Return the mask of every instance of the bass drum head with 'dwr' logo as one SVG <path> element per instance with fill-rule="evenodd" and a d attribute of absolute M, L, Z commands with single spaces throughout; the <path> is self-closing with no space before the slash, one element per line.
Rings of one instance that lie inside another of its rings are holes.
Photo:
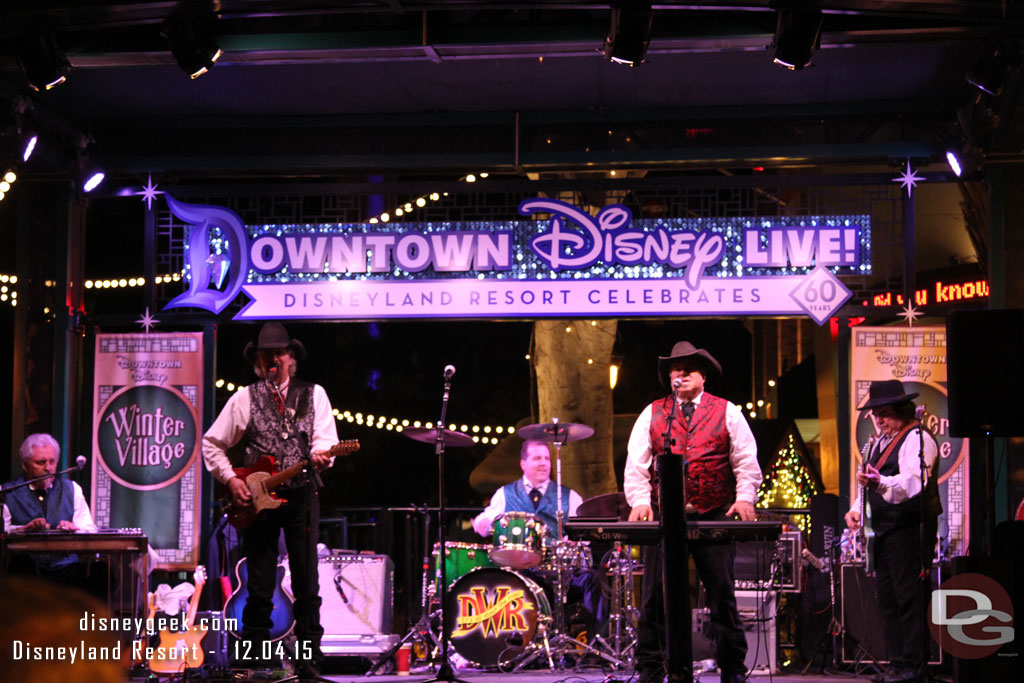
<path fill-rule="evenodd" d="M 550 620 L 551 611 L 549 601 L 540 586 L 531 579 L 516 572 L 504 569 L 483 567 L 471 571 L 452 584 L 448 591 L 445 608 L 453 625 L 450 640 L 455 650 L 472 664 L 483 668 L 496 667 L 515 658 L 532 642 L 537 633 L 539 622 Z"/>

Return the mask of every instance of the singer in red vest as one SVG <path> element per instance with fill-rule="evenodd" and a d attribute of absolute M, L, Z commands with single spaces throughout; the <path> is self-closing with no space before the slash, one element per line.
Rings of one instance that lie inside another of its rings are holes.
<path fill-rule="evenodd" d="M 669 356 L 659 358 L 659 380 L 671 393 L 647 406 L 638 417 L 631 432 L 624 475 L 624 493 L 631 508 L 630 521 L 654 520 L 658 495 L 653 459 L 664 450 L 665 434 L 671 424 L 672 453 L 685 457 L 689 464 L 685 485 L 688 520 L 724 520 L 735 515 L 744 520 L 754 520 L 758 489 L 762 480 L 753 435 L 738 405 L 704 391 L 705 382 L 719 380 L 723 369 L 710 353 L 684 340 L 675 344 Z M 745 680 L 747 644 L 735 601 L 733 564 L 735 551 L 733 543 L 696 541 L 689 544 L 690 553 L 706 592 L 716 650 L 716 660 L 723 683 L 736 683 Z M 636 653 L 637 683 L 660 683 L 665 677 L 664 647 L 665 639 L 660 549 L 651 545 L 645 551 L 642 608 Z M 676 579 L 687 582 L 686 575 Z"/>
<path fill-rule="evenodd" d="M 867 464 L 857 475 L 858 484 L 866 489 L 871 528 L 875 538 L 871 560 L 876 569 L 876 592 L 883 623 L 890 663 L 889 669 L 879 677 L 885 683 L 901 683 L 926 679 L 927 643 L 925 616 L 931 590 L 930 571 L 936 542 L 937 520 L 941 507 L 936 477 L 932 476 L 937 456 L 936 441 L 928 430 L 922 428 L 913 401 L 917 393 L 907 394 L 900 380 L 873 381 L 869 387 L 867 401 L 860 406 L 861 411 L 870 410 L 877 434 L 877 440 L 867 456 Z M 863 524 L 859 491 L 844 519 L 850 529 L 858 530 Z"/>

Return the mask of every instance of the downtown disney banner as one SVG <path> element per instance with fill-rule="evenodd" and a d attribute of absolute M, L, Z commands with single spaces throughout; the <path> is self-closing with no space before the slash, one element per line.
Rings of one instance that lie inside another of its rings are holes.
<path fill-rule="evenodd" d="M 200 415 L 203 387 L 203 358 L 202 333 L 96 334 L 93 433 L 93 459 L 100 464 L 92 468 L 92 505 L 94 518 L 99 528 L 139 528 L 147 535 L 150 546 L 159 558 L 154 568 L 173 570 L 191 569 L 199 562 L 201 486 Z"/>
<path fill-rule="evenodd" d="M 219 314 L 242 294 L 248 301 L 234 319 L 370 320 L 424 318 L 500 318 L 750 315 L 808 316 L 821 325 L 852 296 L 837 276 L 870 274 L 870 221 L 868 215 L 832 216 L 634 219 L 629 208 L 615 203 L 593 214 L 560 200 L 539 198 L 522 201 L 518 220 L 378 224 L 246 225 L 235 212 L 223 207 L 185 204 L 165 195 L 171 214 L 191 228 L 186 241 L 185 275 L 189 288 L 164 308 L 197 307 Z"/>
<path fill-rule="evenodd" d="M 850 500 L 854 499 L 857 486 L 855 476 L 870 437 L 877 433 L 869 410 L 860 411 L 856 409 L 867 400 L 869 386 L 872 381 L 897 379 L 903 382 L 906 393 L 918 393 L 913 402 L 924 408 L 922 423 L 937 441 L 939 462 L 937 470 L 940 497 L 943 511 L 939 519 L 940 557 L 945 558 L 966 554 L 969 543 L 968 532 L 969 490 L 969 440 L 951 436 L 949 431 L 947 378 L 946 330 L 944 326 L 928 327 L 880 327 L 856 326 L 851 329 L 851 452 L 855 456 L 851 467 Z"/>

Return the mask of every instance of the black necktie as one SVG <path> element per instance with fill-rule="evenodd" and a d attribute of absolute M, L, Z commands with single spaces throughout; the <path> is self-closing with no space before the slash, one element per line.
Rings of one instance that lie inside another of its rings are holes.
<path fill-rule="evenodd" d="M 530 492 L 529 491 L 529 496 L 533 504 L 535 510 L 538 509 L 542 495 L 541 491 L 537 488 L 532 488 Z"/>
<path fill-rule="evenodd" d="M 694 414 L 695 406 L 692 402 L 684 402 L 682 405 L 682 412 L 688 423 Z"/>

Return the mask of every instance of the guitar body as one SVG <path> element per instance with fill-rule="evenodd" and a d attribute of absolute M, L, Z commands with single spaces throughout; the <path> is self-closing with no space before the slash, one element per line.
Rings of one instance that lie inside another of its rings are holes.
<path fill-rule="evenodd" d="M 863 550 L 864 565 L 865 571 L 869 575 L 873 573 L 873 559 L 875 539 L 875 534 L 871 526 L 870 512 L 870 508 L 867 502 L 868 487 L 864 486 L 861 492 L 862 503 L 861 518 L 861 542 Z"/>
<path fill-rule="evenodd" d="M 195 589 L 191 597 L 189 607 L 185 617 L 185 631 L 173 632 L 163 628 L 160 632 L 158 645 L 153 649 L 148 661 L 151 672 L 159 674 L 177 674 L 187 669 L 201 667 L 205 660 L 205 653 L 201 644 L 208 630 L 207 626 L 194 626 L 199 602 L 206 579 L 205 567 L 201 565 L 196 568 L 194 576 Z"/>
<path fill-rule="evenodd" d="M 303 471 L 305 463 L 298 463 L 282 471 L 277 470 L 276 460 L 270 456 L 261 456 L 251 468 L 234 468 L 234 474 L 246 482 L 252 498 L 251 505 L 239 506 L 229 501 L 227 515 L 230 523 L 239 530 L 245 530 L 262 511 L 279 507 L 285 502 L 274 494 L 277 488 Z M 360 447 L 358 440 L 346 440 L 338 443 L 324 454 L 329 457 L 347 455 L 358 451 Z"/>
<path fill-rule="evenodd" d="M 271 613 L 272 626 L 270 632 L 270 640 L 275 641 L 284 638 L 293 630 L 295 623 L 292 601 L 284 591 L 282 587 L 285 571 L 283 564 L 278 564 L 274 591 L 271 597 L 273 606 Z M 228 624 L 235 623 L 241 627 L 243 623 L 242 617 L 244 608 L 249 596 L 247 558 L 242 558 L 236 566 L 236 575 L 238 582 L 238 587 L 224 605 L 223 615 Z M 230 631 L 231 635 L 237 638 L 241 638 L 241 630 L 237 632 Z"/>

